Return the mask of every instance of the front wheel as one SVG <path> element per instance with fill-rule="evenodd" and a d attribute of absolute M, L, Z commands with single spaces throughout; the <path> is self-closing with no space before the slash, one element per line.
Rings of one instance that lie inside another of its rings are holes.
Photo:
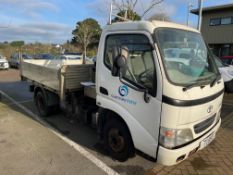
<path fill-rule="evenodd" d="M 134 152 L 134 147 L 132 141 L 131 136 L 126 125 L 122 122 L 118 120 L 114 119 L 111 119 L 109 122 L 108 120 L 104 128 L 104 142 L 107 149 L 110 155 L 115 159 L 122 162 L 127 160 Z"/>
<path fill-rule="evenodd" d="M 225 83 L 225 91 L 229 93 L 233 93 L 233 80 L 232 80 L 229 82 Z"/>

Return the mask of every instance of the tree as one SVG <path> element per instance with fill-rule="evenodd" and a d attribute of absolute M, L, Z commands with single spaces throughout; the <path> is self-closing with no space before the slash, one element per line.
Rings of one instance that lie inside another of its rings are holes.
<path fill-rule="evenodd" d="M 73 40 L 74 38 L 78 44 L 79 43 L 82 48 L 83 52 L 84 52 L 84 56 L 83 63 L 85 64 L 86 60 L 85 62 L 87 52 L 87 48 L 90 44 L 98 42 L 100 37 L 101 32 L 101 28 L 97 21 L 95 19 L 89 18 L 82 21 L 78 22 L 77 23 L 75 30 L 74 29 L 72 33 L 74 36 Z"/>
<path fill-rule="evenodd" d="M 125 18 L 129 19 L 133 21 L 136 21 L 141 20 L 141 17 L 135 12 L 131 10 L 127 10 L 127 13 L 126 10 L 122 11 L 121 11 L 117 13 L 117 16 L 124 17 L 127 17 Z M 114 22 L 122 22 L 123 20 L 123 19 L 116 17 L 111 21 Z M 126 16 L 125 15 L 126 13 Z"/>
<path fill-rule="evenodd" d="M 171 21 L 170 17 L 165 13 L 157 13 L 155 14 L 148 19 L 151 21 L 155 20 L 164 21 Z"/>
<path fill-rule="evenodd" d="M 127 19 L 132 20 L 140 20 L 142 18 L 157 5 L 163 2 L 165 0 L 151 0 L 149 4 L 145 10 L 143 11 L 141 15 L 138 15 L 136 12 L 135 8 L 139 1 L 137 0 L 120 0 L 122 1 L 117 0 L 113 0 L 114 5 L 119 13 L 116 15 L 118 15 L 124 18 L 125 16 L 125 11 L 127 11 Z"/>
<path fill-rule="evenodd" d="M 21 47 L 25 44 L 24 41 L 13 41 L 9 44 L 13 47 Z"/>

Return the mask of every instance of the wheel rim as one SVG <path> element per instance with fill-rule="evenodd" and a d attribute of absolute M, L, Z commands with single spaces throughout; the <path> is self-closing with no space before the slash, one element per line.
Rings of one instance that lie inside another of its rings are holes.
<path fill-rule="evenodd" d="M 121 152 L 123 149 L 125 145 L 124 137 L 121 135 L 120 131 L 116 128 L 112 128 L 112 130 L 111 128 L 109 132 L 108 139 L 109 145 L 114 152 Z"/>

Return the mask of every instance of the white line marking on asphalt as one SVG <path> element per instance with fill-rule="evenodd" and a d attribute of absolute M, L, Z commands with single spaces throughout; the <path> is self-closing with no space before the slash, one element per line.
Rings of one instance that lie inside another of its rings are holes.
<path fill-rule="evenodd" d="M 101 161 L 85 149 L 81 146 L 71 140 L 66 137 L 63 136 L 55 131 L 52 130 L 53 133 L 60 137 L 60 138 L 71 146 L 79 152 L 88 159 L 92 161 L 95 165 L 101 169 L 109 175 L 119 175 L 118 173 L 109 167 L 103 162 Z"/>
<path fill-rule="evenodd" d="M 45 122 L 37 115 L 22 105 L 16 101 L 11 97 L 9 96 L 4 92 L 0 90 L 0 94 L 2 94 L 6 98 L 11 101 L 12 101 L 12 103 L 16 105 L 23 110 L 29 115 L 31 116 L 38 121 L 48 128 L 51 131 L 65 142 L 68 144 L 89 160 L 102 170 L 109 175 L 119 175 L 118 173 L 109 167 L 103 162 L 96 157 L 85 149 L 80 145 L 71 140 L 66 137 L 65 137 L 61 134 L 55 129 L 52 126 Z"/>
<path fill-rule="evenodd" d="M 17 101 L 18 104 L 22 104 L 26 103 L 33 102 L 33 100 L 25 100 L 23 101 Z M 16 103 L 10 103 L 7 105 L 11 105 Z"/>

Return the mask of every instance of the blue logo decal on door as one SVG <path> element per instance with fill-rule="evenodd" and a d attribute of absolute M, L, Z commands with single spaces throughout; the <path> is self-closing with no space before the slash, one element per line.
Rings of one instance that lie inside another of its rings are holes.
<path fill-rule="evenodd" d="M 123 86 L 120 86 L 118 90 L 119 94 L 123 97 L 126 97 L 128 95 L 129 91 L 127 86 L 125 85 L 121 85 Z"/>
<path fill-rule="evenodd" d="M 136 105 L 137 103 L 137 102 L 131 99 L 126 98 L 124 97 L 128 96 L 129 92 L 129 90 L 127 86 L 125 85 L 123 85 L 119 87 L 118 90 L 119 96 L 118 94 L 116 95 L 112 94 L 111 97 L 115 99 L 124 103 L 126 103 L 132 105 Z"/>

